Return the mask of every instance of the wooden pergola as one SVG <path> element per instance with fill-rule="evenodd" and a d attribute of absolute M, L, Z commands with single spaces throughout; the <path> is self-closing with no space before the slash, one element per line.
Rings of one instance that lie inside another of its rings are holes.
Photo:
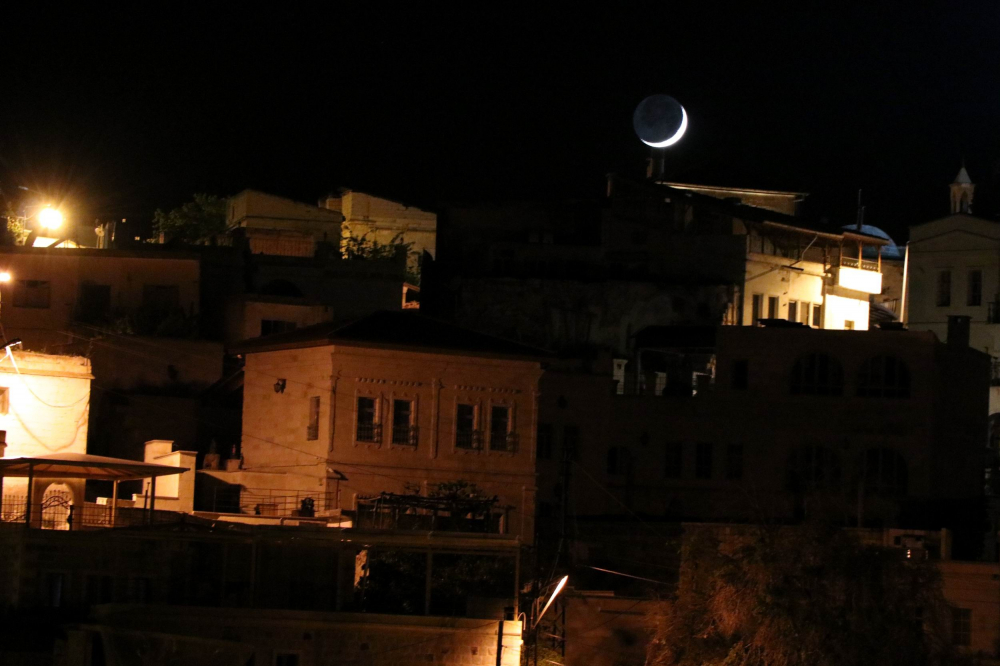
<path fill-rule="evenodd" d="M 28 479 L 25 513 L 25 526 L 31 526 L 31 503 L 35 478 L 53 479 L 98 480 L 113 482 L 112 512 L 112 526 L 115 518 L 118 495 L 118 482 L 123 481 L 150 479 L 150 511 L 155 510 L 156 478 L 160 476 L 168 476 L 185 472 L 187 468 L 148 463 L 139 461 L 76 453 L 59 453 L 30 457 L 0 458 L 0 507 L 2 507 L 2 497 L 3 479 L 9 477 Z"/>

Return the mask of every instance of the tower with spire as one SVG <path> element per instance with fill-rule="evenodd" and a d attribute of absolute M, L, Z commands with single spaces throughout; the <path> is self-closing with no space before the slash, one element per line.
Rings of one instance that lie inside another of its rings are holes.
<path fill-rule="evenodd" d="M 961 168 L 954 181 L 950 186 L 951 196 L 951 214 L 962 213 L 971 214 L 975 185 L 971 180 L 967 171 L 963 160 Z"/>

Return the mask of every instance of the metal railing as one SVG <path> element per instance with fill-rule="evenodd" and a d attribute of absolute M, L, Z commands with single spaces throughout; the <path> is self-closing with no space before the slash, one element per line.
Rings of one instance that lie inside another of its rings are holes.
<path fill-rule="evenodd" d="M 357 424 L 356 441 L 360 442 L 381 443 L 382 439 L 382 427 L 380 423 L 366 423 L 360 422 Z"/>
<path fill-rule="evenodd" d="M 76 505 L 62 496 L 48 497 L 41 502 L 28 504 L 24 495 L 4 495 L 0 509 L 0 523 L 4 528 L 24 526 L 36 529 L 63 531 L 126 527 L 177 522 L 179 514 L 172 511 L 152 510 L 139 506 L 118 506 L 116 510 L 111 506 L 87 502 Z"/>
<path fill-rule="evenodd" d="M 516 432 L 507 432 L 491 432 L 490 437 L 490 449 L 494 451 L 510 452 L 512 453 L 517 450 L 518 440 L 518 436 Z"/>
<path fill-rule="evenodd" d="M 211 512 L 252 515 L 266 517 L 320 517 L 337 508 L 336 492 L 315 492 L 261 489 L 217 488 L 212 495 Z"/>
<path fill-rule="evenodd" d="M 384 530 L 441 531 L 496 534 L 505 534 L 508 509 L 498 506 L 497 498 L 483 499 L 465 499 L 446 497 L 430 497 L 384 493 L 378 496 L 357 499 L 356 525 L 359 529 Z"/>
<path fill-rule="evenodd" d="M 879 263 L 875 261 L 850 257 L 841 257 L 840 262 L 840 266 L 878 272 L 880 269 Z"/>
<path fill-rule="evenodd" d="M 455 446 L 460 449 L 475 450 L 482 449 L 483 445 L 483 431 L 475 430 L 468 431 L 460 430 L 456 432 Z"/>
<path fill-rule="evenodd" d="M 394 425 L 392 431 L 392 436 L 391 440 L 393 444 L 400 445 L 417 446 L 419 441 L 418 430 L 417 425 L 398 426 Z"/>

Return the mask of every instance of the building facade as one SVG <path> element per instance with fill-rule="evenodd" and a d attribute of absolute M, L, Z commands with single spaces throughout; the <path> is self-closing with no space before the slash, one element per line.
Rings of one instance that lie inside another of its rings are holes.
<path fill-rule="evenodd" d="M 257 254 L 297 257 L 314 257 L 323 243 L 335 245 L 339 242 L 344 217 L 339 212 L 253 190 L 246 190 L 228 199 L 226 225 L 230 233 L 239 233 L 249 241 L 249 248 L 252 253 Z"/>
<path fill-rule="evenodd" d="M 537 407 L 542 352 L 449 325 L 409 312 L 382 312 L 343 327 L 321 326 L 245 343 L 235 350 L 245 356 L 243 417 L 242 470 L 213 474 L 221 481 L 247 489 L 281 489 L 322 492 L 324 508 L 356 511 L 360 500 L 384 493 L 430 496 L 444 484 L 463 482 L 474 485 L 485 498 L 496 497 L 503 515 L 501 531 L 530 540 L 533 533 Z"/>

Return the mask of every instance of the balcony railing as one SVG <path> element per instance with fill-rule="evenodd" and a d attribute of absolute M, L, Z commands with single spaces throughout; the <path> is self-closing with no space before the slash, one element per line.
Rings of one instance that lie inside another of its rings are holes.
<path fill-rule="evenodd" d="M 12 528 L 17 526 L 60 531 L 71 531 L 118 527 L 128 527 L 179 522 L 181 514 L 172 511 L 152 510 L 138 506 L 133 506 L 131 501 L 121 499 L 115 511 L 110 504 L 100 504 L 88 502 L 81 504 L 73 504 L 67 501 L 55 501 L 51 498 L 30 505 L 30 512 L 24 495 L 5 495 L 2 499 L 2 509 L 0 509 L 0 528 Z"/>
<path fill-rule="evenodd" d="M 430 497 L 382 493 L 377 496 L 357 499 L 356 527 L 365 530 L 394 530 L 439 531 L 493 534 L 505 534 L 509 507 L 500 507 L 496 498 L 482 499 L 447 497 Z"/>
<path fill-rule="evenodd" d="M 871 271 L 879 271 L 880 269 L 879 262 L 865 259 L 860 259 L 853 257 L 841 257 L 840 264 L 842 266 Z"/>
<path fill-rule="evenodd" d="M 514 453 L 517 449 L 518 441 L 518 436 L 516 432 L 491 432 L 490 437 L 490 450 L 498 451 Z"/>
<path fill-rule="evenodd" d="M 477 430 L 467 431 L 460 430 L 456 432 L 456 440 L 455 444 L 456 448 L 470 450 L 478 450 L 483 448 L 483 439 L 482 432 Z"/>
<path fill-rule="evenodd" d="M 392 432 L 392 444 L 417 447 L 419 440 L 418 433 L 418 429 L 416 425 L 412 425 L 398 426 L 394 425 Z"/>
<path fill-rule="evenodd" d="M 212 512 L 251 515 L 266 517 L 322 517 L 328 512 L 337 508 L 336 492 L 315 492 L 260 489 L 235 489 L 226 487 L 216 489 L 213 494 L 210 508 Z"/>
<path fill-rule="evenodd" d="M 379 443 L 382 441 L 382 429 L 380 423 L 368 423 L 361 422 L 357 423 L 356 441 L 360 442 Z"/>

